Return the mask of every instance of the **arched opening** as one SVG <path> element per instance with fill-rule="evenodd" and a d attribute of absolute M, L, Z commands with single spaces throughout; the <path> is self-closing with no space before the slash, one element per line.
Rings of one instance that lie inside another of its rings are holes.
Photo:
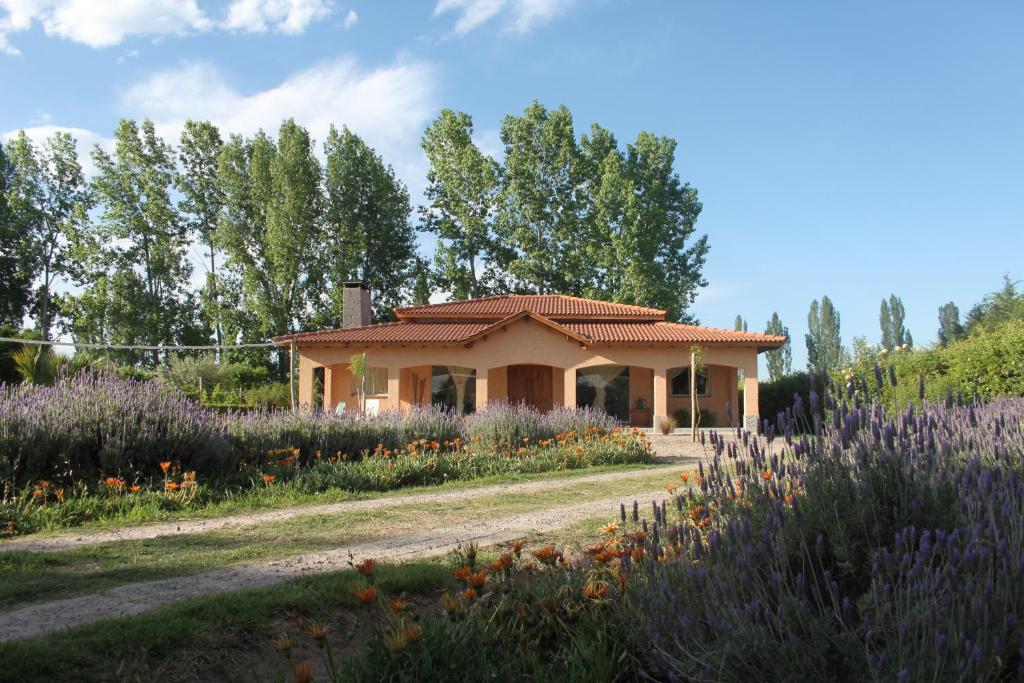
<path fill-rule="evenodd" d="M 630 367 L 623 365 L 601 365 L 581 368 L 576 371 L 576 391 L 577 407 L 590 407 L 601 409 L 624 423 L 630 422 Z"/>

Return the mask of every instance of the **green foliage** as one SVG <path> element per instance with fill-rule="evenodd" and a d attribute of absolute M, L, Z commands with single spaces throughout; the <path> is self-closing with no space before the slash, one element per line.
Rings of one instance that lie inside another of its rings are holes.
<path fill-rule="evenodd" d="M 816 299 L 812 301 L 808 315 L 808 332 L 805 336 L 808 355 L 808 367 L 820 374 L 833 371 L 839 368 L 844 361 L 846 354 L 841 342 L 839 314 L 834 308 L 828 296 L 823 296 L 821 302 Z"/>
<path fill-rule="evenodd" d="M 500 187 L 500 168 L 492 158 L 481 153 L 472 139 L 473 125 L 471 116 L 445 108 L 425 132 L 421 144 L 430 165 L 427 175 L 426 204 L 419 209 L 421 226 L 424 231 L 437 235 L 438 243 L 435 254 L 435 281 L 442 290 L 450 292 L 454 299 L 476 298 L 502 287 L 497 285 L 503 278 L 496 268 L 493 223 Z"/>
<path fill-rule="evenodd" d="M 0 143 L 0 324 L 20 328 L 23 316 L 30 302 L 32 278 L 34 274 L 29 237 L 29 226 L 24 220 L 17 220 L 10 201 L 15 171 L 8 158 L 10 141 L 7 148 Z"/>
<path fill-rule="evenodd" d="M 902 300 L 893 293 L 888 300 L 882 299 L 880 310 L 881 344 L 883 348 L 892 349 L 898 347 L 913 347 L 913 340 L 911 334 L 904 326 L 905 312 Z"/>
<path fill-rule="evenodd" d="M 945 346 L 963 337 L 965 331 L 961 324 L 959 310 L 955 303 L 951 301 L 940 307 L 938 311 L 939 322 L 938 339 L 940 345 Z"/>
<path fill-rule="evenodd" d="M 23 382 L 35 384 L 50 385 L 55 382 L 62 366 L 65 362 L 63 358 L 56 353 L 49 347 L 38 345 L 26 345 L 11 354 L 14 365 Z"/>
<path fill-rule="evenodd" d="M 734 328 L 737 331 L 742 331 L 746 332 L 748 327 L 746 322 L 742 316 L 739 314 L 736 316 Z"/>
<path fill-rule="evenodd" d="M 390 167 L 358 136 L 344 126 L 340 132 L 332 126 L 324 144 L 326 163 L 324 175 L 325 234 L 318 272 L 324 273 L 329 287 L 327 308 L 318 304 L 316 325 L 341 326 L 343 283 L 356 280 L 364 281 L 373 293 L 373 316 L 379 320 L 391 319 L 393 309 L 406 301 L 408 287 L 413 275 L 416 236 L 408 221 L 411 211 L 409 193 Z"/>
<path fill-rule="evenodd" d="M 965 324 L 966 331 L 970 333 L 980 329 L 990 329 L 996 327 L 1009 320 L 1019 320 L 1024 319 L 1024 293 L 1018 291 L 1017 284 L 1008 275 L 1004 275 L 1002 288 L 985 296 L 982 301 L 971 309 L 967 316 Z"/>
<path fill-rule="evenodd" d="M 760 418 L 775 424 L 779 414 L 794 406 L 796 396 L 800 396 L 800 401 L 803 406 L 809 405 L 809 396 L 811 388 L 809 372 L 797 372 L 790 374 L 786 374 L 767 382 L 759 383 L 759 402 Z"/>
<path fill-rule="evenodd" d="M 792 352 L 788 328 L 783 325 L 777 312 L 773 312 L 772 318 L 768 322 L 765 329 L 766 334 L 781 336 L 786 336 L 787 340 L 784 345 L 777 349 L 771 349 L 765 353 L 770 381 L 774 382 L 789 374 L 792 370 Z"/>

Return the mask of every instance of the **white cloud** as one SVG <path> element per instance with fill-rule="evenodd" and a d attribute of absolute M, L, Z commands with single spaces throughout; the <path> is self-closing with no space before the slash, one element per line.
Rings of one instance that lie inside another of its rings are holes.
<path fill-rule="evenodd" d="M 272 29 L 287 34 L 295 35 L 301 33 L 313 22 L 327 17 L 331 12 L 330 3 L 325 0 L 234 0 L 229 7 L 227 17 L 223 25 L 228 29 L 262 33 Z"/>
<path fill-rule="evenodd" d="M 20 54 L 20 50 L 9 42 L 11 34 L 27 31 L 38 22 L 48 36 L 64 38 L 96 48 L 115 46 L 132 37 L 150 37 L 179 36 L 218 28 L 251 32 L 264 32 L 271 30 L 291 35 L 301 34 L 311 23 L 326 18 L 332 11 L 331 0 L 232 0 L 222 21 L 213 18 L 199 6 L 197 0 L 0 0 L 0 51 L 13 55 Z"/>
<path fill-rule="evenodd" d="M 346 125 L 372 145 L 408 184 L 413 192 L 421 188 L 425 171 L 422 153 L 418 146 L 419 137 L 434 109 L 435 73 L 428 63 L 401 63 L 369 71 L 361 68 L 351 57 L 321 63 L 291 75 L 278 84 L 259 92 L 243 93 L 235 89 L 213 65 L 206 63 L 190 63 L 178 69 L 156 73 L 124 92 L 121 101 L 122 114 L 138 118 L 152 117 L 162 135 L 175 142 L 186 119 L 209 119 L 225 132 L 250 135 L 261 129 L 274 135 L 283 119 L 290 117 L 308 128 L 319 144 L 324 140 L 331 124 Z"/>
<path fill-rule="evenodd" d="M 349 10 L 345 17 L 343 21 L 343 26 L 346 30 L 351 28 L 355 26 L 358 22 L 359 18 L 357 13 L 353 10 Z"/>
<path fill-rule="evenodd" d="M 41 146 L 45 139 L 57 132 L 65 132 L 70 134 L 76 139 L 79 159 L 86 177 L 93 177 L 97 170 L 92 160 L 92 148 L 97 145 L 106 151 L 111 152 L 115 146 L 113 138 L 105 137 L 87 129 L 48 124 L 38 125 L 7 131 L 0 134 L 0 141 L 6 143 L 23 130 L 36 146 Z M 50 120 L 49 115 L 43 115 L 44 120 Z"/>
<path fill-rule="evenodd" d="M 505 18 L 505 31 L 524 34 L 566 12 L 575 0 L 438 0 L 434 12 L 435 16 L 451 12 L 459 14 L 452 31 L 456 34 L 465 34 L 480 26 L 501 13 Z"/>
<path fill-rule="evenodd" d="M 0 0 L 0 10 L 6 11 L 6 16 L 0 17 L 0 48 L 11 54 L 18 54 L 18 50 L 8 42 L 11 33 L 29 30 L 34 22 L 38 22 L 48 36 L 56 36 L 97 48 L 117 45 L 129 36 L 150 36 L 181 35 L 210 28 L 213 23 L 198 6 L 195 0 L 150 0 L 143 2 L 136 0 Z"/>

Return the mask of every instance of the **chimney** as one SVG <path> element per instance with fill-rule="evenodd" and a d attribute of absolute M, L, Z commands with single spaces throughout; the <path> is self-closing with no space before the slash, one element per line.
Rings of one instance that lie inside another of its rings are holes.
<path fill-rule="evenodd" d="M 342 328 L 351 328 L 371 324 L 371 306 L 370 293 L 365 283 L 358 281 L 343 283 L 343 307 Z"/>

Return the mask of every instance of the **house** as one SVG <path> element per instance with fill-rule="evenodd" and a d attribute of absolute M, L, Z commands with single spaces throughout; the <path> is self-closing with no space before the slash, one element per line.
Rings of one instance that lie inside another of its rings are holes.
<path fill-rule="evenodd" d="M 491 402 L 527 403 L 545 412 L 556 406 L 595 406 L 635 426 L 652 426 L 660 416 L 679 414 L 689 425 L 691 349 L 699 346 L 703 362 L 696 381 L 700 411 L 713 413 L 717 426 L 741 425 L 756 429 L 758 412 L 758 353 L 784 345 L 787 337 L 712 328 L 667 322 L 665 310 L 559 295 L 506 295 L 395 309 L 397 322 L 370 324 L 370 294 L 362 283 L 347 283 L 344 292 L 343 328 L 275 337 L 278 347 L 292 348 L 299 358 L 299 405 L 330 410 L 343 403 L 347 411 L 360 408 L 349 365 L 352 355 L 366 353 L 365 392 L 367 411 L 399 410 L 419 405 L 443 405 L 462 412 L 479 411 Z M 742 407 L 739 398 L 739 377 L 743 377 Z"/>

